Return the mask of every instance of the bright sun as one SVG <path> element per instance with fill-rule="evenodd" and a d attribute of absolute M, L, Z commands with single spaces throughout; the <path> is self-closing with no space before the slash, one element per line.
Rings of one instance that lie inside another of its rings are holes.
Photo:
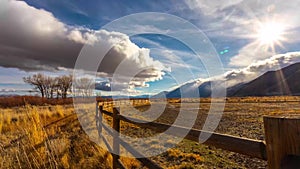
<path fill-rule="evenodd" d="M 267 23 L 262 23 L 258 26 L 257 33 L 256 37 L 261 46 L 266 46 L 269 48 L 270 48 L 274 49 L 276 44 L 277 45 L 282 46 L 281 42 L 285 40 L 284 36 L 285 34 L 285 24 L 277 22 L 265 22 Z"/>

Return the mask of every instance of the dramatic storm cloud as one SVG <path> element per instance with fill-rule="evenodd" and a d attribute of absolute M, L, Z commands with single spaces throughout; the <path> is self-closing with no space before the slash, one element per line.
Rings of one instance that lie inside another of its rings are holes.
<path fill-rule="evenodd" d="M 163 75 L 164 67 L 159 61 L 156 61 L 151 58 L 149 49 L 139 47 L 130 41 L 129 37 L 124 34 L 116 32 L 110 32 L 103 30 L 92 30 L 85 28 L 66 25 L 54 17 L 50 12 L 32 7 L 22 1 L 9 1 L 3 0 L 0 5 L 0 60 L 1 58 L 0 66 L 5 67 L 12 67 L 27 71 L 44 70 L 50 71 L 64 69 L 73 69 L 78 55 L 84 44 L 91 45 L 99 41 L 111 44 L 114 44 L 114 46 L 105 57 L 99 68 L 100 72 L 107 77 L 112 76 L 119 63 L 124 62 L 128 68 L 128 73 L 130 70 L 138 70 L 144 67 L 148 67 L 149 69 L 144 70 L 136 76 L 131 85 L 141 87 L 147 87 L 146 82 L 153 81 L 161 79 Z M 120 75 L 126 77 L 127 70 Z"/>
<path fill-rule="evenodd" d="M 23 70 L 42 70 L 40 69 L 52 70 L 58 67 L 58 66 L 70 68 L 74 65 L 74 60 L 83 45 L 69 40 L 64 37 L 67 29 L 63 23 L 54 18 L 52 14 L 43 10 L 39 10 L 29 6 L 25 2 L 19 1 L 1 1 L 0 30 L 0 52 L 1 66 L 6 67 L 16 67 Z"/>

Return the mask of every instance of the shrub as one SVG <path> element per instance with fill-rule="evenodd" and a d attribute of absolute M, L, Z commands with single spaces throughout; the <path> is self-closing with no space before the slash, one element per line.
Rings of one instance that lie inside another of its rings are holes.
<path fill-rule="evenodd" d="M 13 96 L 9 97 L 0 97 L 0 107 L 4 108 L 15 107 L 25 106 L 27 104 L 40 106 L 47 105 L 60 105 L 71 104 L 73 103 L 73 99 L 72 98 L 60 99 L 50 99 L 42 98 L 38 96 Z"/>

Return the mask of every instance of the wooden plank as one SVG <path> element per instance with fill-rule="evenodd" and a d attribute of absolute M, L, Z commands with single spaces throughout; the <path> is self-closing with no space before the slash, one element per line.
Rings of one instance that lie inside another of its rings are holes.
<path fill-rule="evenodd" d="M 267 159 L 266 152 L 266 146 L 263 141 L 244 138 L 222 134 L 214 133 L 200 130 L 192 129 L 187 128 L 173 125 L 173 129 L 174 127 L 176 132 L 171 132 L 173 133 L 168 132 L 165 134 L 175 135 L 173 136 L 183 137 L 183 133 L 189 133 L 184 138 L 192 141 L 199 142 L 199 138 L 200 134 L 208 134 L 212 136 L 202 144 L 214 146 L 226 150 L 234 152 L 265 160 Z M 126 117 L 120 115 L 120 119 L 127 122 L 137 125 L 137 126 L 149 128 L 158 132 L 165 132 L 171 126 L 168 124 L 153 122 L 149 122 L 137 119 Z"/>
<path fill-rule="evenodd" d="M 203 144 L 208 145 L 215 146 L 215 147 L 234 152 L 242 154 L 261 159 L 265 160 L 267 159 L 266 152 L 266 146 L 264 141 L 257 140 L 239 137 L 223 134 L 214 133 L 198 130 L 196 130 L 192 129 L 185 138 L 190 140 L 195 141 L 199 140 L 199 136 L 202 131 L 203 134 L 207 134 L 211 135 L 208 140 L 203 143 Z"/>
<path fill-rule="evenodd" d="M 109 112 L 105 110 L 102 110 L 102 113 L 111 117 L 113 117 L 113 113 Z"/>
<path fill-rule="evenodd" d="M 101 137 L 107 148 L 109 152 L 113 152 L 113 150 L 107 140 L 102 135 Z M 117 161 L 115 165 L 116 165 L 115 167 L 122 169 L 126 169 L 124 165 L 120 159 L 118 158 L 117 157 Z M 107 132 L 111 135 L 114 133 L 110 130 L 112 129 L 110 128 L 104 124 L 103 123 L 103 128 L 107 131 L 109 131 Z M 114 154 L 111 153 L 111 154 L 114 158 Z"/>
<path fill-rule="evenodd" d="M 153 169 L 151 168 L 156 169 L 163 169 L 151 160 L 147 158 L 137 158 L 137 160 L 138 160 L 147 167 Z M 142 157 L 142 154 L 140 153 L 127 143 L 123 140 L 120 138 L 119 140 L 121 145 L 130 153 L 134 155 Z M 108 134 L 112 135 L 113 133 L 113 132 L 111 128 L 105 124 L 103 124 L 103 128 L 108 132 Z"/>
<path fill-rule="evenodd" d="M 122 169 L 126 169 L 126 168 L 120 159 L 118 159 L 118 168 Z"/>
<path fill-rule="evenodd" d="M 300 153 L 300 115 L 297 116 L 283 117 L 265 116 L 264 119 L 264 124 L 267 147 L 268 163 L 268 168 L 276 169 L 283 168 L 300 168 L 300 163 L 299 159 Z"/>
<path fill-rule="evenodd" d="M 105 137 L 101 136 L 101 137 L 107 148 L 109 152 L 112 152 L 113 150 L 111 146 L 108 142 Z M 104 126 L 103 127 L 104 129 Z"/>

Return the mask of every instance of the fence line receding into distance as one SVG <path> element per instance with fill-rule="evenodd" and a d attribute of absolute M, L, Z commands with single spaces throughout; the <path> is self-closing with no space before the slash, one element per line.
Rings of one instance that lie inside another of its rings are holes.
<path fill-rule="evenodd" d="M 201 130 L 191 129 L 179 126 L 171 126 L 176 128 L 177 133 L 188 132 L 185 138 L 192 141 L 199 142 L 199 136 L 201 132 L 205 134 L 211 134 L 211 137 L 205 142 L 203 144 L 242 154 L 268 161 L 268 168 L 275 169 L 283 168 L 290 165 L 300 167 L 300 163 L 299 159 L 300 153 L 300 116 L 286 117 L 273 117 L 265 116 L 264 118 L 265 135 L 266 141 L 257 140 L 223 134 L 206 132 Z M 113 161 L 113 169 L 120 168 L 125 168 L 118 154 L 120 150 L 120 146 L 124 147 L 130 154 L 139 154 L 139 152 L 119 137 L 120 127 L 121 121 L 127 122 L 143 128 L 148 128 L 157 132 L 161 132 L 166 131 L 171 125 L 167 124 L 155 122 L 149 122 L 123 116 L 113 104 L 122 104 L 122 102 L 97 102 L 96 109 L 96 124 L 99 136 L 105 144 L 110 152 L 118 152 L 115 154 L 112 153 Z M 137 158 L 143 165 L 149 168 L 158 169 L 163 168 L 148 158 Z M 149 100 L 145 99 L 139 100 L 131 100 L 133 106 L 137 107 L 150 105 Z M 107 140 L 102 135 L 103 128 L 109 134 L 113 136 L 113 145 L 111 146 Z M 109 126 L 102 121 L 103 115 L 104 114 L 112 118 L 112 126 Z M 112 112 L 107 111 L 102 108 L 105 107 L 113 107 Z M 174 136 L 181 136 L 174 133 L 168 133 Z M 112 129 L 116 131 L 114 133 Z"/>

